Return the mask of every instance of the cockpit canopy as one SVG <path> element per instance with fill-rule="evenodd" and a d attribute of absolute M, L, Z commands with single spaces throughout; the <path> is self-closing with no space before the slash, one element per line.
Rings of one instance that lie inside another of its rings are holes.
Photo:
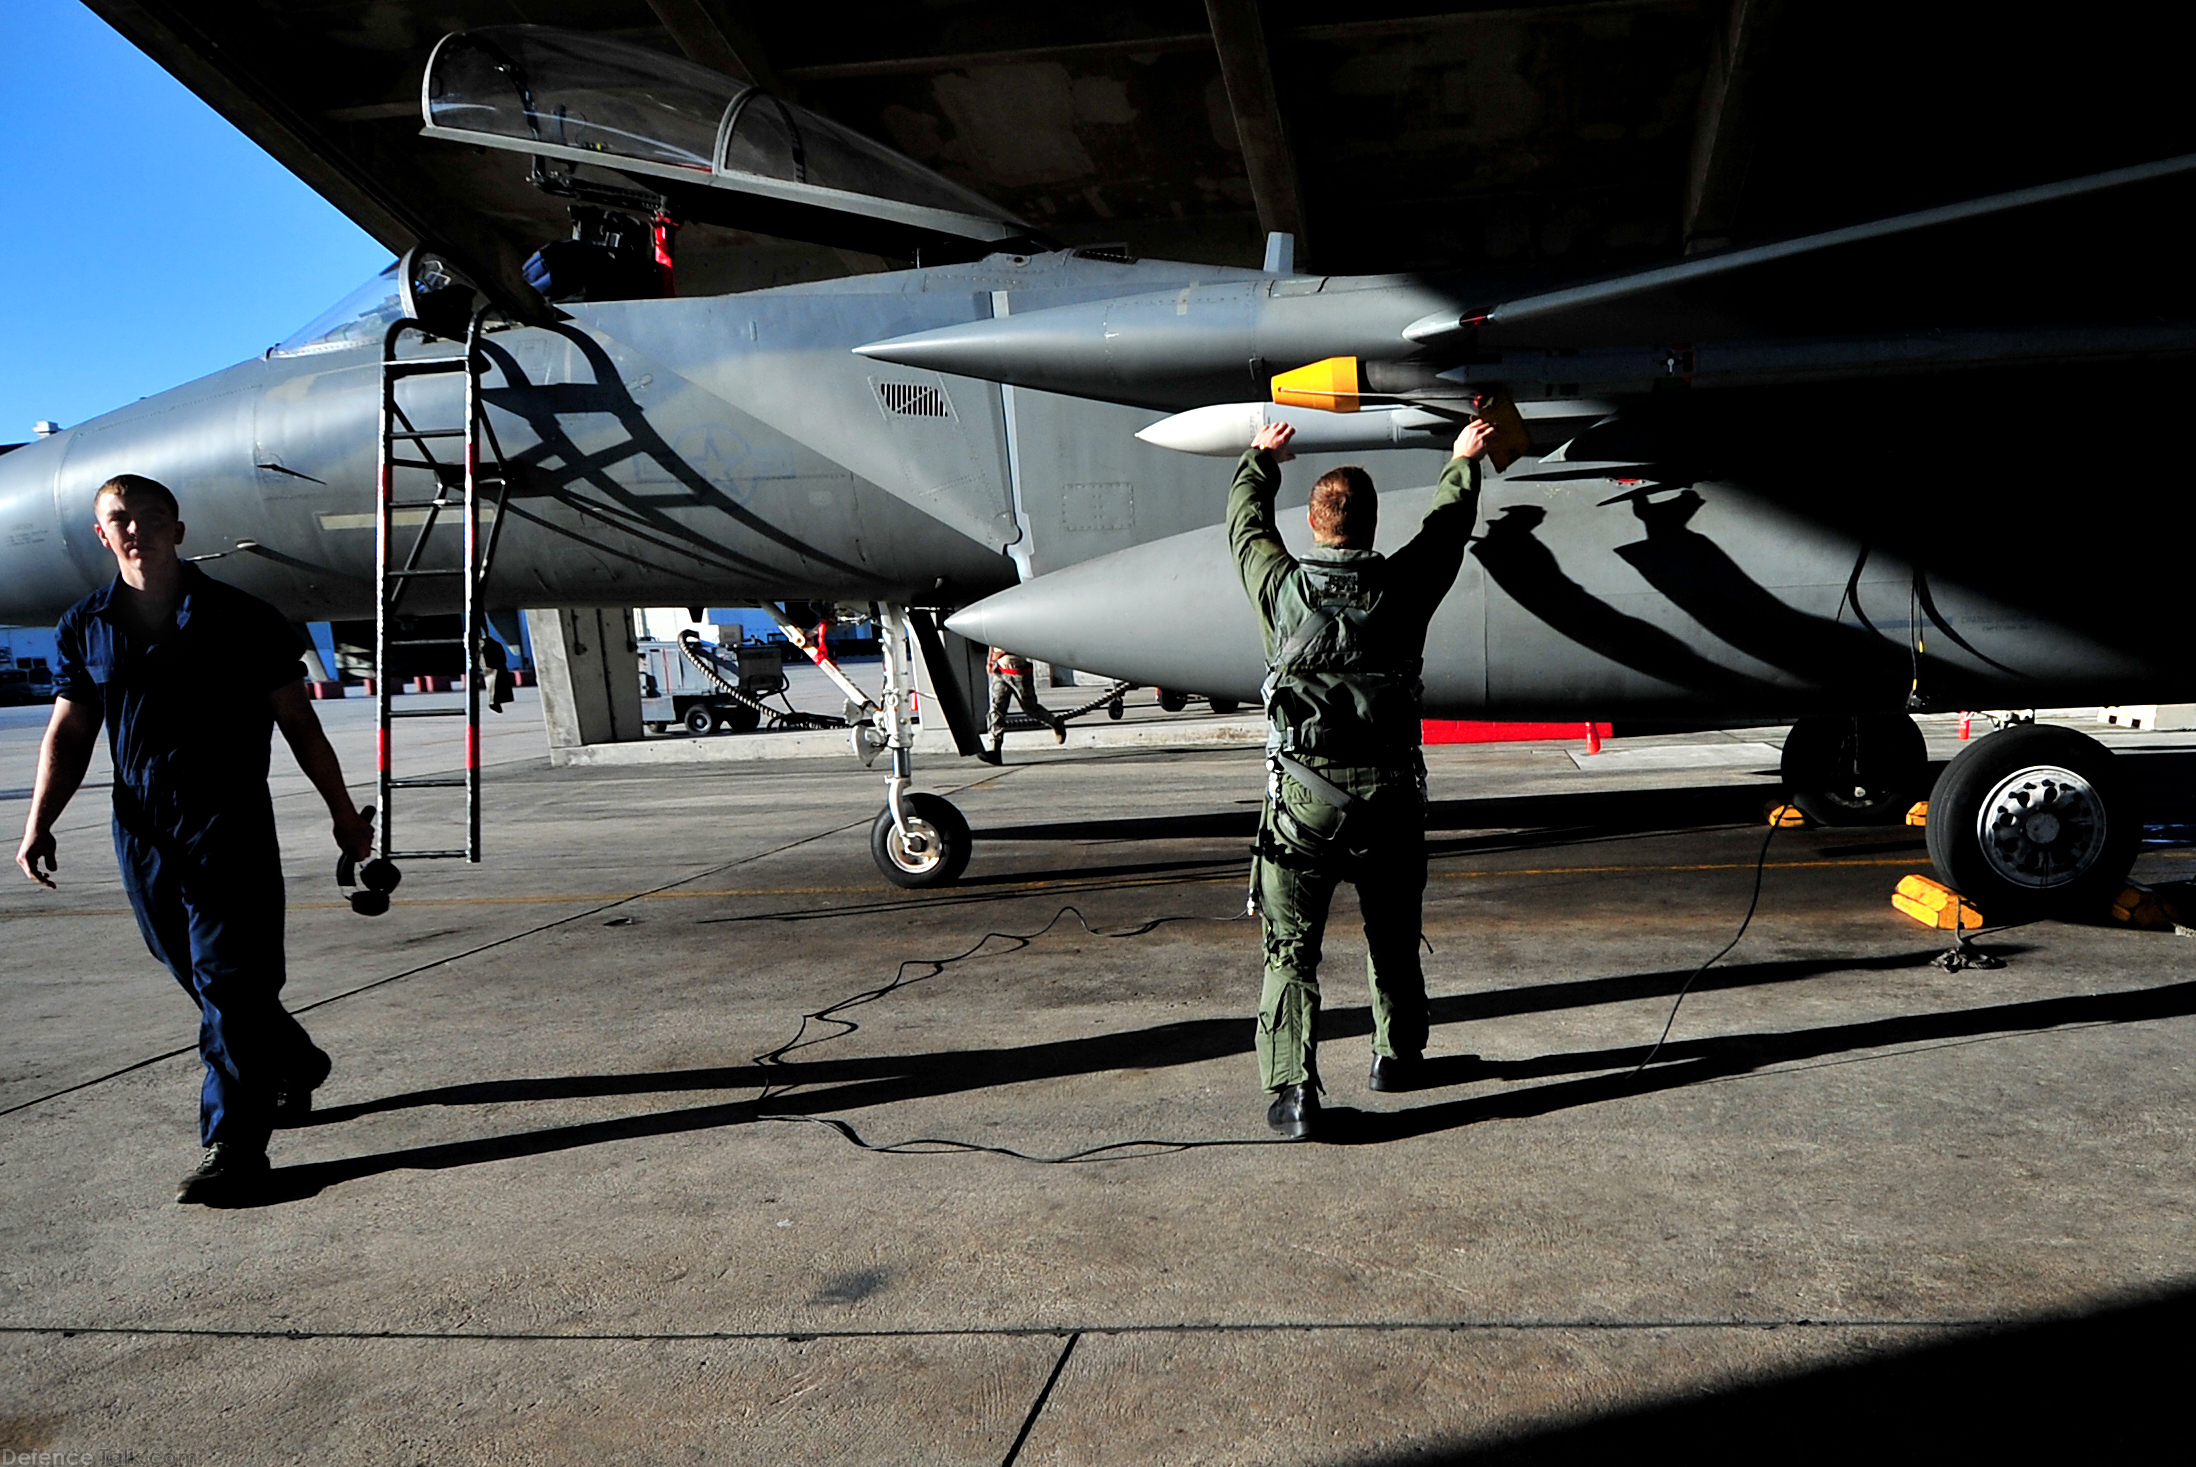
<path fill-rule="evenodd" d="M 454 33 L 439 42 L 427 65 L 423 86 L 424 135 L 578 164 L 605 166 L 694 198 L 695 184 L 708 190 L 886 221 L 922 233 L 1000 243 L 1029 237 L 1030 228 L 989 201 L 870 139 L 710 68 L 621 41 L 538 26 L 507 25 Z"/>
<path fill-rule="evenodd" d="M 397 274 L 400 262 L 394 262 L 271 349 L 270 356 L 299 356 L 381 345 L 387 327 L 404 314 Z"/>

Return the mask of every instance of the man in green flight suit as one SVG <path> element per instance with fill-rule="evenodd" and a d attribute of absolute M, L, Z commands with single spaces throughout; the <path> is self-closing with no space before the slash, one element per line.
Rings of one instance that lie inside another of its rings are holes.
<path fill-rule="evenodd" d="M 1430 1025 L 1419 949 L 1426 874 L 1420 676 L 1428 623 L 1457 576 L 1477 514 L 1481 461 L 1495 429 L 1482 417 L 1460 433 L 1418 535 L 1390 557 L 1373 550 L 1378 502 L 1369 474 L 1357 466 L 1334 469 L 1316 481 L 1308 512 L 1314 548 L 1301 562 L 1288 552 L 1275 529 L 1274 502 L 1293 429 L 1280 423 L 1261 429 L 1239 464 L 1227 506 L 1230 541 L 1244 588 L 1260 615 L 1268 663 L 1268 778 L 1251 895 L 1262 922 L 1264 971 L 1256 1044 L 1262 1085 L 1273 1094 L 1268 1123 L 1286 1138 L 1308 1138 L 1318 1125 L 1321 1088 L 1314 1053 L 1321 944 L 1333 888 L 1343 879 L 1356 886 L 1365 926 L 1374 1031 L 1370 1089 L 1400 1091 L 1415 1084 Z"/>

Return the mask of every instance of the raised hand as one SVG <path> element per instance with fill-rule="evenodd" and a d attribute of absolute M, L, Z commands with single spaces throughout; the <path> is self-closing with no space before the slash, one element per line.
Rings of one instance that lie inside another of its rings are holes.
<path fill-rule="evenodd" d="M 1485 418 L 1476 418 L 1465 426 L 1456 439 L 1452 449 L 1452 459 L 1477 459 L 1486 452 L 1488 445 L 1496 430 L 1494 424 Z"/>
<path fill-rule="evenodd" d="M 1252 440 L 1251 447 L 1255 450 L 1262 450 L 1270 454 L 1276 463 L 1284 463 L 1293 459 L 1294 455 L 1287 446 L 1296 434 L 1293 425 L 1285 422 L 1271 423 L 1259 430 Z"/>

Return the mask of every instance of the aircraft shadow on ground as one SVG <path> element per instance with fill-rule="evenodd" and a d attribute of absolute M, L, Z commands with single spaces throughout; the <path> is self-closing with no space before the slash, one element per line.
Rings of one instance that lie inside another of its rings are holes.
<path fill-rule="evenodd" d="M 1671 789 L 1575 791 L 1432 801 L 1427 811 L 1427 832 L 1523 830 L 1589 831 L 1599 836 L 1759 820 L 1765 799 L 1775 791 L 1759 783 Z M 983 828 L 977 832 L 980 841 L 1129 842 L 1198 839 L 1254 839 L 1258 824 L 1258 810 L 1252 808 L 1229 811 L 1052 822 Z"/>
<path fill-rule="evenodd" d="M 1964 1332 L 1951 1339 L 1874 1354 L 1865 1360 L 1761 1377 L 1683 1399 L 1655 1403 L 1534 1430 L 1483 1447 L 1421 1450 L 1375 1461 L 1429 1467 L 1508 1467 L 1513 1464 L 1654 1459 L 1666 1453 L 1696 1462 L 1903 1463 L 2172 1460 L 2187 1448 L 2186 1342 L 2196 1327 L 2196 1291 L 2182 1286 L 2143 1300 L 2110 1302 L 2083 1312 Z"/>
<path fill-rule="evenodd" d="M 1256 811 L 1224 811 L 1172 816 L 1127 817 L 986 828 L 976 832 L 979 853 L 996 842 L 1121 843 L 1174 840 L 1241 841 L 1241 850 L 1224 855 L 1001 871 L 965 877 L 952 888 L 883 901 L 700 918 L 700 926 L 770 921 L 807 922 L 993 902 L 1026 894 L 1028 888 L 1042 886 L 1047 896 L 1206 880 L 1247 880 L 1249 849 L 1256 836 Z M 1580 844 L 1641 834 L 1756 821 L 1770 793 L 1760 784 L 1668 790 L 1578 792 L 1433 802 L 1428 812 L 1429 859 Z M 1439 831 L 1496 831 L 1467 837 L 1441 838 Z M 1909 840 L 1899 848 L 1919 848 Z"/>
<path fill-rule="evenodd" d="M 1122 1069 L 1152 1070 L 1241 1056 L 1253 1048 L 1248 1019 L 1196 1019 L 1130 1031 L 1011 1048 L 762 1063 L 678 1071 L 486 1081 L 394 1096 L 316 1113 L 316 1126 L 402 1109 L 754 1088 L 761 1097 L 281 1168 L 273 1173 L 262 1204 L 298 1200 L 344 1182 L 396 1170 L 467 1166 L 632 1139 L 688 1133 L 779 1118 L 818 1120 L 869 1147 L 839 1113 L 1032 1081 Z M 1646 1070 L 1649 1044 L 1486 1062 L 1459 1056 L 1434 1060 L 1432 1085 L 1578 1076 L 1382 1113 L 1330 1108 L 1326 1142 L 1349 1145 L 1379 1144 L 1495 1120 L 1533 1116 L 1739 1076 L 1756 1071 L 1893 1046 L 1944 1045 L 2055 1028 L 2146 1022 L 2196 1013 L 2196 980 L 2125 992 L 2070 996 L 1776 1032 L 1757 1032 L 1672 1041 Z M 1436 1024 L 1674 994 L 1690 972 L 1672 970 L 1441 998 L 1433 1005 Z M 1917 968 L 1935 956 L 1926 950 L 1865 960 L 1797 959 L 1768 961 L 1712 970 L 1695 990 L 1797 981 L 1833 972 Z M 1320 1029 L 1325 1040 L 1369 1034 L 1369 1011 L 1355 1007 L 1327 1011 Z M 1138 1140 L 1133 1145 L 1170 1151 L 1217 1144 L 1271 1144 L 1262 1137 L 1237 1142 Z"/>

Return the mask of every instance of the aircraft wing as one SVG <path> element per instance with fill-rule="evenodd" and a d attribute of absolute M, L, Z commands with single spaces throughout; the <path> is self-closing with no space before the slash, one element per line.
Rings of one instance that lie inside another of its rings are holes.
<path fill-rule="evenodd" d="M 1365 0 L 1341 19 L 1244 0 L 1097 0 L 1075 7 L 969 0 L 938 8 L 881 1 L 759 8 L 720 0 L 568 0 L 547 9 L 487 0 L 86 0 L 95 11 L 395 252 L 426 242 L 464 268 L 509 310 L 540 318 L 520 269 L 531 252 L 570 231 L 567 201 L 533 185 L 526 156 L 422 133 L 422 82 L 430 55 L 449 34 L 530 21 L 619 43 L 762 89 L 910 159 L 1053 239 L 1185 261 L 1255 267 L 1271 230 L 1294 235 L 1294 267 L 1332 274 L 1454 271 L 1547 326 L 1584 297 L 1540 298 L 1549 284 L 1684 260 L 1735 243 L 1784 238 L 2196 150 L 2196 115 L 2179 105 L 2184 40 L 2160 11 L 2098 14 L 2050 35 L 1957 12 L 1901 16 L 1895 43 L 1839 8 L 1726 0 L 1637 0 L 1430 7 L 1417 0 Z M 907 239 L 826 238 L 763 210 L 734 222 L 693 219 L 678 237 L 680 294 L 714 294 L 874 270 L 906 258 Z M 1630 300 L 1643 326 L 1703 281 L 1689 274 Z M 2050 293 L 2100 284 L 2058 279 Z"/>
<path fill-rule="evenodd" d="M 2187 314 L 2192 303 L 2183 241 L 2157 221 L 2184 216 L 2196 199 L 2196 155 L 2188 155 L 1923 210 L 1783 241 L 1717 253 L 1421 320 L 1403 332 L 1408 340 L 1430 346 L 1468 340 L 1480 349 L 1593 347 L 1614 344 L 2016 326 L 2025 329 L 2075 322 L 2173 317 Z"/>

